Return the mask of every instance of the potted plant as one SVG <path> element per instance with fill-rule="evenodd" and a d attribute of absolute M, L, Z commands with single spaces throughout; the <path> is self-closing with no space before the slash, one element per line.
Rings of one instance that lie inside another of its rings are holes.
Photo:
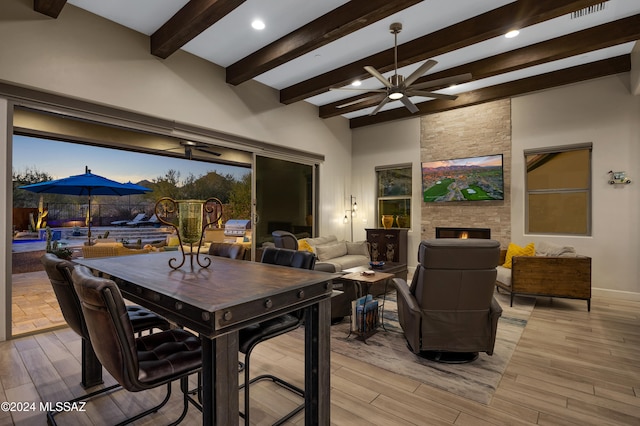
<path fill-rule="evenodd" d="M 73 252 L 69 248 L 65 247 L 61 247 L 58 241 L 52 241 L 52 234 L 51 230 L 47 225 L 46 230 L 46 252 L 51 253 L 62 259 L 69 260 L 72 258 Z"/>

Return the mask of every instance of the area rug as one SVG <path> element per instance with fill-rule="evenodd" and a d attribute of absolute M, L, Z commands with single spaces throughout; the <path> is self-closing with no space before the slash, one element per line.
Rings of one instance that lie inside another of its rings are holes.
<path fill-rule="evenodd" d="M 496 298 L 504 310 L 499 320 L 494 353 L 491 357 L 481 352 L 478 359 L 471 363 L 463 364 L 446 364 L 430 361 L 413 354 L 408 348 L 397 318 L 396 296 L 394 292 L 387 295 L 384 312 L 384 324 L 386 331 L 382 329 L 364 342 L 349 335 L 349 319 L 345 318 L 342 323 L 331 326 L 331 350 L 341 354 L 411 378 L 426 384 L 437 387 L 463 397 L 485 404 L 489 403 L 495 391 L 526 325 L 535 304 L 535 298 L 516 297 L 513 307 L 509 307 L 509 296 L 505 294 L 495 293 Z"/>

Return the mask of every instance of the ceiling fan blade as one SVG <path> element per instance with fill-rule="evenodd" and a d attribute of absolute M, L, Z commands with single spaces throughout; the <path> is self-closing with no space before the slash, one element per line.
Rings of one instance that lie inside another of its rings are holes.
<path fill-rule="evenodd" d="M 389 81 L 380 73 L 374 68 L 370 66 L 365 66 L 364 69 L 381 82 L 388 88 L 392 88 L 393 87 Z"/>
<path fill-rule="evenodd" d="M 221 156 L 221 153 L 220 153 L 213 151 L 209 150 L 209 149 L 197 147 L 196 149 L 201 152 L 202 152 L 215 156 Z"/>
<path fill-rule="evenodd" d="M 371 116 L 376 115 L 385 104 L 389 101 L 389 97 L 387 96 L 385 96 L 385 97 L 378 105 L 369 115 Z"/>
<path fill-rule="evenodd" d="M 420 77 L 430 69 L 437 64 L 437 61 L 429 59 L 404 80 L 405 87 L 407 87 Z"/>
<path fill-rule="evenodd" d="M 382 98 L 386 97 L 386 93 L 385 95 L 376 94 L 378 95 L 374 95 L 366 97 L 361 98 L 347 103 L 336 106 L 336 108 L 343 108 L 357 104 L 362 102 L 371 100 L 376 99 L 378 99 L 382 100 Z"/>
<path fill-rule="evenodd" d="M 407 96 L 403 96 L 400 100 L 411 113 L 415 113 L 419 111 L 419 109 L 411 102 Z"/>
<path fill-rule="evenodd" d="M 451 84 L 455 84 L 470 81 L 473 79 L 471 73 L 457 75 L 429 81 L 418 84 L 411 86 L 411 89 L 421 89 L 432 88 L 442 86 L 447 86 Z"/>
<path fill-rule="evenodd" d="M 385 89 L 375 89 L 355 88 L 329 88 L 329 90 L 344 90 L 348 91 L 367 92 L 381 93 L 385 93 L 388 91 Z"/>
<path fill-rule="evenodd" d="M 421 91 L 411 90 L 406 93 L 407 96 L 417 96 L 434 98 L 448 100 L 453 100 L 457 99 L 457 96 L 453 95 L 443 94 L 433 92 L 425 91 Z"/>

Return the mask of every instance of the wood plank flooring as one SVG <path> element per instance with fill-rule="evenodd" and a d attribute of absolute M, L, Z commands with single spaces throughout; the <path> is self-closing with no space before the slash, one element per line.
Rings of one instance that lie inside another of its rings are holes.
<path fill-rule="evenodd" d="M 539 298 L 524 332 L 492 401 L 484 405 L 336 353 L 331 357 L 331 425 L 341 425 L 640 425 L 640 302 L 593 298 L 591 312 L 587 312 L 585 301 Z M 36 401 L 55 401 L 84 394 L 80 384 L 80 341 L 73 332 L 66 328 L 0 343 L 0 400 L 13 402 Z M 87 403 L 86 412 L 64 413 L 57 417 L 60 424 L 81 425 L 110 425 L 162 398 L 160 390 L 131 394 L 120 391 Z M 303 350 L 298 339 L 284 335 L 256 347 L 252 360 L 252 373 L 270 371 L 302 386 Z M 295 407 L 299 400 L 271 383 L 262 382 L 252 387 L 252 424 L 261 425 L 270 424 L 280 415 Z M 179 391 L 175 386 L 169 406 L 135 424 L 142 425 L 168 424 L 179 415 L 181 407 Z M 44 412 L 2 412 L 0 416 L 0 425 L 45 425 Z M 201 422 L 199 412 L 191 407 L 184 425 L 197 425 Z M 304 421 L 301 413 L 287 424 L 302 425 Z M 114 380 L 105 374 L 106 385 Z"/>

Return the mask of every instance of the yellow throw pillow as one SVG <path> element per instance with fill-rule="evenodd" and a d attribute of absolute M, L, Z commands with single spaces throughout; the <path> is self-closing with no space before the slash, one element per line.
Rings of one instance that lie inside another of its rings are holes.
<path fill-rule="evenodd" d="M 535 249 L 533 241 L 524 247 L 521 247 L 511 242 L 508 247 L 505 262 L 502 266 L 506 268 L 512 268 L 512 256 L 535 256 Z"/>
<path fill-rule="evenodd" d="M 301 251 L 306 251 L 314 253 L 314 249 L 313 248 L 305 239 L 300 239 L 302 240 L 298 240 L 298 250 Z"/>

